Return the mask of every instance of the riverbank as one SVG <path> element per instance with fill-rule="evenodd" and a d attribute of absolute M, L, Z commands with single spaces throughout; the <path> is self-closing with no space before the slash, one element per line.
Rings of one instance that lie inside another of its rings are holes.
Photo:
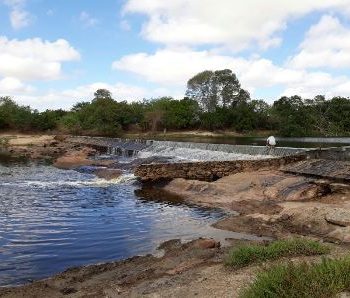
<path fill-rule="evenodd" d="M 299 236 L 335 243 L 332 246 L 331 256 L 336 257 L 347 254 L 350 241 L 350 188 L 348 184 L 301 175 L 286 173 L 283 168 L 269 170 L 257 170 L 237 173 L 209 182 L 194 180 L 174 179 L 168 183 L 141 189 L 145 196 L 159 198 L 159 191 L 177 195 L 189 203 L 209 207 L 221 208 L 233 214 L 215 224 L 216 228 L 277 239 Z M 240 243 L 235 240 L 228 240 L 227 246 L 221 248 L 215 240 L 203 239 L 184 244 L 174 240 L 163 244 L 164 255 L 160 257 L 152 256 L 136 257 L 123 261 L 70 269 L 51 278 L 20 287 L 0 289 L 0 296 L 7 297 L 102 297 L 192 297 L 197 295 L 203 297 L 238 297 L 240 290 L 250 284 L 260 267 L 256 264 L 237 270 L 228 269 L 223 264 L 229 250 Z M 45 156 L 50 154 L 31 154 L 48 148 L 52 141 L 59 142 L 53 148 L 63 148 L 58 158 L 53 151 L 52 158 L 56 157 L 56 162 L 69 168 L 79 165 L 96 165 L 96 161 L 90 158 L 94 152 L 81 146 L 66 143 L 64 139 L 58 140 L 49 138 L 33 137 L 26 141 L 22 140 L 9 141 L 7 147 L 14 150 L 12 154 L 18 154 L 24 150 L 28 150 L 28 157 Z M 302 256 L 291 258 L 295 262 L 306 261 L 318 262 L 322 258 L 318 256 Z M 104 166 L 119 168 L 120 164 L 104 164 Z"/>
<path fill-rule="evenodd" d="M 257 272 L 261 271 L 261 265 L 266 266 L 277 263 L 275 260 L 261 263 L 256 261 L 247 266 L 243 266 L 233 269 L 224 265 L 230 250 L 234 247 L 241 247 L 242 242 L 232 242 L 231 247 L 220 248 L 216 242 L 208 239 L 198 239 L 182 245 L 179 240 L 168 241 L 160 246 L 164 255 L 160 257 L 150 255 L 132 258 L 117 262 L 73 268 L 53 277 L 24 286 L 15 288 L 0 288 L 0 297 L 24 297 L 158 297 L 239 297 L 243 290 L 253 282 Z M 288 259 L 296 264 L 307 261 L 313 263 L 319 262 L 323 256 L 304 253 L 301 251 Z M 347 254 L 347 248 L 328 244 L 327 246 L 330 250 L 329 257 L 338 258 Z"/>
<path fill-rule="evenodd" d="M 199 130 L 190 130 L 186 131 L 167 131 L 157 132 L 159 131 L 153 132 L 152 131 L 146 132 L 127 132 L 123 134 L 123 137 L 128 138 L 152 138 L 154 137 L 159 138 L 166 137 L 170 138 L 185 137 L 191 138 L 196 137 L 255 137 L 264 137 L 268 136 L 272 134 L 276 134 L 276 132 L 263 130 L 263 131 L 258 130 L 247 133 L 237 132 L 238 131 L 224 130 L 211 131 Z"/>

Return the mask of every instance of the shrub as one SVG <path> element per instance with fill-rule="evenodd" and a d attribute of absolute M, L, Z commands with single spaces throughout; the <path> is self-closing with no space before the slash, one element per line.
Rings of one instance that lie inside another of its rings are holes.
<path fill-rule="evenodd" d="M 241 294 L 242 298 L 262 297 L 266 298 L 283 297 L 294 298 L 313 297 L 318 298 L 334 297 L 339 293 L 349 289 L 350 285 L 350 256 L 340 259 L 323 259 L 321 263 L 311 264 L 304 262 L 300 264 L 294 264 L 290 262 L 287 264 L 281 264 L 271 267 L 265 271 L 259 273 L 251 286 L 244 290 Z"/>
<path fill-rule="evenodd" d="M 316 255 L 328 253 L 330 251 L 329 247 L 320 243 L 316 241 L 309 240 L 303 239 L 289 239 L 287 240 L 279 240 L 271 243 L 266 246 L 260 245 L 244 245 L 230 251 L 228 256 L 225 262 L 226 265 L 234 268 L 238 268 L 243 267 L 255 262 L 259 262 L 264 261 L 277 259 L 283 257 L 305 255 Z"/>

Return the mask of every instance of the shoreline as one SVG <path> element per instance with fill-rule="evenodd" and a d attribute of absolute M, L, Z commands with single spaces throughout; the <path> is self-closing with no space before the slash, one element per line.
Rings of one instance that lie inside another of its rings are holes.
<path fill-rule="evenodd" d="M 350 185 L 286 173 L 277 168 L 276 170 L 259 170 L 252 172 L 243 172 L 221 178 L 214 182 L 208 182 L 195 180 L 175 179 L 164 185 L 154 185 L 147 190 L 154 196 L 160 191 L 179 196 L 186 202 L 206 207 L 221 208 L 226 211 L 237 214 L 230 215 L 213 224 L 213 228 L 275 239 L 282 239 L 290 237 L 304 237 L 342 244 L 333 246 L 343 253 L 350 243 Z M 165 250 L 164 256 L 158 257 L 152 255 L 138 256 L 119 261 L 72 268 L 43 280 L 16 287 L 0 287 L 0 297 L 17 297 L 21 295 L 27 297 L 37 297 L 47 292 L 52 297 L 93 297 L 118 295 L 118 297 L 147 296 L 153 293 L 170 297 L 173 291 L 186 297 L 196 293 L 206 295 L 214 288 L 216 294 L 238 293 L 238 289 L 248 283 L 253 278 L 256 267 L 249 267 L 239 272 L 229 272 L 221 266 L 230 247 L 246 241 L 233 240 L 229 246 L 221 247 L 217 241 L 210 239 L 198 239 L 186 243 L 176 240 L 167 241 L 159 246 Z M 60 158 L 65 157 L 61 162 L 62 168 L 78 165 L 94 164 L 89 158 L 94 152 L 79 146 L 65 143 L 65 139 L 55 140 L 53 136 L 48 136 L 33 143 L 33 139 L 23 140 L 8 146 L 14 155 L 26 154 L 29 159 L 40 160 L 49 157 L 57 162 Z M 219 278 L 214 278 L 214 272 L 220 279 L 228 278 L 235 280 L 234 287 L 218 288 L 214 283 L 210 283 L 209 292 L 202 291 L 200 287 L 201 283 L 192 274 L 196 274 L 204 278 L 213 278 L 217 283 Z M 192 289 L 189 285 L 196 284 Z"/>

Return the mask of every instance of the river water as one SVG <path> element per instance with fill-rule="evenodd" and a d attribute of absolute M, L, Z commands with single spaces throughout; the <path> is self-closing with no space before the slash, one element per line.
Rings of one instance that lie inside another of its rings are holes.
<path fill-rule="evenodd" d="M 24 284 L 29 281 L 47 277 L 73 266 L 83 265 L 120 259 L 136 255 L 155 252 L 156 247 L 163 241 L 178 238 L 188 240 L 202 236 L 245 238 L 251 239 L 252 236 L 226 232 L 214 229 L 210 225 L 225 215 L 222 211 L 187 205 L 180 200 L 159 195 L 156 200 L 144 195 L 130 174 L 116 181 L 109 182 L 89 174 L 70 170 L 62 170 L 46 165 L 22 164 L 5 165 L 0 165 L 0 286 Z"/>
<path fill-rule="evenodd" d="M 162 193 L 150 195 L 137 184 L 133 176 L 127 173 L 119 180 L 109 181 L 99 179 L 85 171 L 61 170 L 48 165 L 17 162 L 5 163 L 0 157 L 0 286 L 17 285 L 49 276 L 62 271 L 70 267 L 122 259 L 136 255 L 154 253 L 161 242 L 179 237 L 184 241 L 200 237 L 213 237 L 222 241 L 227 237 L 239 239 L 257 239 L 255 236 L 222 231 L 212 228 L 210 225 L 226 215 L 220 210 L 204 208 L 186 204 L 178 198 L 170 197 Z M 214 158 L 219 160 L 263 158 L 261 157 L 227 153 L 209 152 L 205 150 L 157 148 L 157 150 L 141 152 L 139 157 L 148 157 L 153 154 L 178 160 L 210 160 Z M 327 139 L 279 140 L 279 145 L 289 145 L 295 147 L 311 147 L 337 145 L 350 145 L 350 138 Z M 260 145 L 264 143 L 264 139 L 254 138 L 208 138 L 192 138 L 190 141 L 233 144 L 253 144 Z M 129 162 L 122 159 L 118 162 Z"/>

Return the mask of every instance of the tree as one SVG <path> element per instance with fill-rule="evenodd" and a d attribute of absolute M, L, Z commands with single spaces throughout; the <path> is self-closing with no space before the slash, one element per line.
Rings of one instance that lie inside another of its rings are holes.
<path fill-rule="evenodd" d="M 30 130 L 32 127 L 33 116 L 31 108 L 28 106 L 20 106 L 14 101 L 13 101 L 11 97 L 5 96 L 7 97 L 0 97 L 0 128 L 7 129 Z"/>
<path fill-rule="evenodd" d="M 290 137 L 307 136 L 312 135 L 313 131 L 313 120 L 303 100 L 300 96 L 295 96 L 288 97 L 284 96 L 278 100 L 274 102 L 273 107 L 273 112 L 278 122 L 279 129 L 279 133 L 284 136 Z"/>
<path fill-rule="evenodd" d="M 110 91 L 106 89 L 98 89 L 94 94 L 94 100 L 103 99 L 112 99 L 112 95 Z"/>
<path fill-rule="evenodd" d="M 193 77 L 188 81 L 186 95 L 192 99 L 197 101 L 201 107 L 205 112 L 213 112 L 218 107 L 223 107 L 225 108 L 236 105 L 239 101 L 248 101 L 250 97 L 249 93 L 241 88 L 239 81 L 234 73 L 229 69 L 222 70 L 212 71 L 207 70 L 199 73 Z"/>

